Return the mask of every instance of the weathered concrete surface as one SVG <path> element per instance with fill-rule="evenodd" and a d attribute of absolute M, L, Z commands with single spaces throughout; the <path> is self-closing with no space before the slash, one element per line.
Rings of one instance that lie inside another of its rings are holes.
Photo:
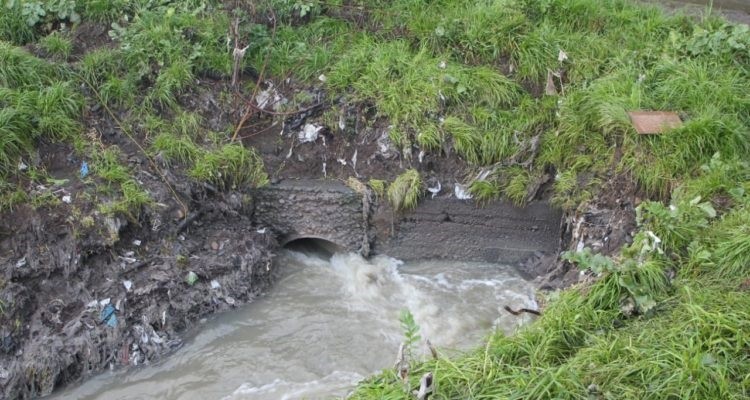
<path fill-rule="evenodd" d="M 326 240 L 345 250 L 368 256 L 373 238 L 369 228 L 369 206 L 364 206 L 363 196 L 338 181 L 329 181 L 286 181 L 258 189 L 254 192 L 255 200 L 254 220 L 257 224 L 265 226 L 272 230 L 282 245 L 301 238 L 312 238 Z"/>
<path fill-rule="evenodd" d="M 415 211 L 406 213 L 392 222 L 387 206 L 382 205 L 375 216 L 370 210 L 370 203 L 359 193 L 336 181 L 287 181 L 255 190 L 254 222 L 271 229 L 282 245 L 301 238 L 323 239 L 334 243 L 343 249 L 369 255 L 371 245 L 376 253 L 389 255 L 403 260 L 430 259 L 434 258 L 519 264 L 533 256 L 556 253 L 560 242 L 561 212 L 552 209 L 546 202 L 533 202 L 523 209 L 501 200 L 481 207 L 470 201 L 462 201 L 450 196 L 423 200 Z"/>
<path fill-rule="evenodd" d="M 518 264 L 533 256 L 556 253 L 560 242 L 561 213 L 553 209 L 545 202 L 532 202 L 524 208 L 518 208 L 505 201 L 499 201 L 480 207 L 473 202 L 458 200 L 454 196 L 423 200 L 415 211 L 408 213 L 394 222 L 395 235 L 377 243 L 375 251 L 380 254 L 385 254 L 404 260 L 436 258 Z"/>

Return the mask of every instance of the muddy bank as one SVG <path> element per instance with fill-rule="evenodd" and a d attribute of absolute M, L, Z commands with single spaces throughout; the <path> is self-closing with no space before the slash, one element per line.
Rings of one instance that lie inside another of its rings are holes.
<path fill-rule="evenodd" d="M 269 285 L 272 277 L 271 262 L 275 241 L 269 234 L 259 233 L 250 221 L 252 202 L 245 196 L 236 193 L 207 199 L 184 219 L 162 224 L 157 215 L 142 218 L 136 223 L 114 218 L 100 218 L 82 228 L 80 221 L 72 220 L 66 207 L 38 211 L 22 209 L 3 217 L 0 223 L 0 361 L 0 398 L 25 399 L 49 394 L 55 388 L 82 380 L 104 369 L 149 363 L 181 346 L 181 335 L 202 317 L 250 301 Z"/>

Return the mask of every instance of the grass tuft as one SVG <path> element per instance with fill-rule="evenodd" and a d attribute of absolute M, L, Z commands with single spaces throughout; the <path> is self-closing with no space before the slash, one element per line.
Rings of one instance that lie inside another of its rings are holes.
<path fill-rule="evenodd" d="M 240 144 L 226 144 L 219 148 L 202 154 L 196 161 L 189 173 L 191 177 L 200 181 L 205 181 L 215 185 L 222 190 L 237 190 L 246 187 L 259 187 L 268 184 L 268 177 L 264 169 L 263 161 L 253 149 L 246 148 Z"/>
<path fill-rule="evenodd" d="M 397 177 L 388 187 L 387 193 L 389 201 L 395 211 L 408 210 L 416 208 L 418 201 L 423 195 L 424 189 L 424 185 L 419 172 L 413 169 L 409 169 Z"/>

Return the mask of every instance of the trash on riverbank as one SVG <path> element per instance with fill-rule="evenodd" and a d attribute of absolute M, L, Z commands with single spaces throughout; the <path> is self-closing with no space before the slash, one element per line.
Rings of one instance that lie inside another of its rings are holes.
<path fill-rule="evenodd" d="M 682 121 L 678 114 L 673 112 L 649 111 L 630 111 L 628 114 L 634 127 L 638 133 L 643 135 L 656 134 L 661 134 L 671 129 L 682 127 Z"/>
<path fill-rule="evenodd" d="M 192 286 L 193 285 L 198 281 L 198 277 L 196 273 L 192 271 L 191 271 L 187 274 L 186 281 L 187 283 Z"/>

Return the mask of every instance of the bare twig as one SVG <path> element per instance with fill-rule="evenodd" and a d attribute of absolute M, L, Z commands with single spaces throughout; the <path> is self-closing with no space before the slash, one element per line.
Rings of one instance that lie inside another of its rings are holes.
<path fill-rule="evenodd" d="M 398 353 L 396 361 L 394 367 L 397 373 L 402 380 L 405 384 L 408 382 L 409 370 L 409 363 L 407 359 L 406 352 L 406 343 L 401 343 Z"/>
<path fill-rule="evenodd" d="M 504 310 L 515 316 L 517 316 L 523 313 L 528 313 L 539 316 L 541 313 L 540 311 L 526 308 L 522 308 L 518 310 L 517 311 L 512 309 L 511 307 L 506 305 L 504 308 Z"/>
<path fill-rule="evenodd" d="M 252 102 L 248 102 L 243 115 L 236 127 L 231 140 L 232 142 L 236 141 L 240 131 L 249 118 L 253 115 L 255 109 L 251 106 Z M 255 86 L 251 99 L 256 99 L 260 85 L 263 81 L 270 57 L 271 52 L 269 51 L 266 55 Z M 273 26 L 270 48 L 272 47 L 275 42 L 277 31 L 277 20 L 275 12 L 271 8 Z"/>
<path fill-rule="evenodd" d="M 438 360 L 439 358 L 437 350 L 428 338 L 426 341 L 425 341 L 428 348 L 429 349 L 434 360 Z"/>

